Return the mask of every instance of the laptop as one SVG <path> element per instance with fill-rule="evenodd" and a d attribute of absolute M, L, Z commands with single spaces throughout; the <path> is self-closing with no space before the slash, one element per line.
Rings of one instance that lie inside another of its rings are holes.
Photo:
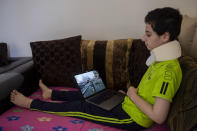
<path fill-rule="evenodd" d="M 115 91 L 111 89 L 107 89 L 99 75 L 100 74 L 96 71 L 95 70 L 76 75 L 74 77 L 78 87 L 83 97 L 87 102 L 95 105 L 103 109 L 107 110 L 111 110 L 118 105 L 124 100 L 125 95 L 119 92 Z"/>

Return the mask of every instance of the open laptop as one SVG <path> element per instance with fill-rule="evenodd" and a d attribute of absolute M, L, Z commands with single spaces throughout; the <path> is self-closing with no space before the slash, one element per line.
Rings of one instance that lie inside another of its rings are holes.
<path fill-rule="evenodd" d="M 104 84 L 97 71 L 90 71 L 88 72 L 76 75 L 74 77 L 79 89 L 80 90 L 82 95 L 86 101 L 97 106 L 106 110 L 110 110 L 117 106 L 119 104 L 124 100 L 125 95 L 119 92 L 109 89 L 106 88 Z"/>

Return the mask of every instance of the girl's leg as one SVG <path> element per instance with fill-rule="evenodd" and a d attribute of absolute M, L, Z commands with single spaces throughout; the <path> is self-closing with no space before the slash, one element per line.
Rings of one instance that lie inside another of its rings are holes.
<path fill-rule="evenodd" d="M 11 94 L 11 101 L 15 104 L 22 107 L 29 108 L 36 110 L 42 111 L 47 113 L 51 113 L 64 116 L 68 116 L 81 118 L 86 120 L 96 122 L 94 123 L 102 124 L 113 127 L 129 130 L 134 130 L 136 131 L 143 128 L 132 121 L 132 119 L 121 109 L 121 104 L 112 110 L 111 111 L 107 111 L 88 103 L 83 100 L 81 100 L 70 102 L 61 103 L 45 102 L 38 100 L 40 99 L 33 100 L 29 98 L 26 97 L 17 91 L 15 89 Z"/>
<path fill-rule="evenodd" d="M 41 79 L 39 82 L 39 86 L 42 91 L 42 95 L 43 99 L 51 99 L 57 101 L 73 101 L 83 99 L 80 92 L 76 91 L 58 91 L 52 90 L 45 85 L 42 81 Z"/>
<path fill-rule="evenodd" d="M 91 104 L 87 103 L 86 101 L 80 100 L 71 102 L 59 103 L 44 102 L 37 99 L 32 101 L 31 106 L 30 108 L 33 109 L 43 111 L 47 113 L 50 113 L 63 116 L 67 116 L 80 118 L 89 121 L 91 121 L 98 124 L 102 124 L 108 126 L 114 127 L 116 128 L 123 129 L 131 131 L 138 131 L 144 129 L 144 128 L 135 123 L 122 109 L 122 108 L 121 104 L 112 110 L 111 111 L 107 111 Z"/>
<path fill-rule="evenodd" d="M 83 100 L 83 98 L 80 92 L 78 91 L 58 91 L 54 90 L 52 91 L 51 100 L 60 101 L 70 101 L 68 102 L 79 100 Z"/>
<path fill-rule="evenodd" d="M 42 81 L 43 80 L 39 80 L 39 86 L 42 91 L 42 95 L 43 99 L 50 99 L 52 94 L 52 90 L 47 87 Z"/>

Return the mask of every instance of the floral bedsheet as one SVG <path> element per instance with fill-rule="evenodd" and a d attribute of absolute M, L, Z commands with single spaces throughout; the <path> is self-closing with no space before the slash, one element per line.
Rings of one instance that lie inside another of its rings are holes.
<path fill-rule="evenodd" d="M 118 129 L 112 128 L 110 127 L 97 124 L 80 119 L 69 117 L 58 116 L 41 112 L 37 111 L 33 111 L 23 108 L 17 107 L 19 106 L 14 106 L 14 107 L 4 113 L 0 116 L 0 131 L 121 131 Z M 41 92 L 40 88 L 37 92 L 33 93 L 30 97 L 34 99 L 38 98 L 41 99 Z M 51 87 L 52 89 L 61 90 L 77 90 L 72 88 L 59 87 Z M 51 100 L 46 100 L 49 101 Z"/>
<path fill-rule="evenodd" d="M 122 130 L 98 124 L 80 119 L 75 118 L 71 117 L 66 117 L 49 114 L 43 112 L 35 111 L 30 110 L 16 106 L 14 106 L 0 116 L 0 131 L 122 131 Z M 168 128 L 166 124 L 160 125 L 155 124 L 154 126 L 149 129 L 145 129 L 144 131 L 168 131 Z M 34 93 L 29 97 L 35 99 L 41 99 L 42 101 L 41 95 L 41 91 L 39 88 L 38 91 Z M 66 87 L 51 87 L 52 89 L 59 90 L 66 90 L 64 91 L 73 90 L 77 90 L 77 89 Z M 54 101 L 48 100 L 45 101 L 49 101 L 53 102 Z"/>

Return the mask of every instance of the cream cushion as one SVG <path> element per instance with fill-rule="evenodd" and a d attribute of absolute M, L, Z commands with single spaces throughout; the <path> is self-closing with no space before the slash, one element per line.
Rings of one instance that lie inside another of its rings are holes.
<path fill-rule="evenodd" d="M 181 32 L 179 36 L 179 39 L 183 52 L 184 55 L 190 55 L 190 50 L 193 43 L 193 39 L 195 32 L 195 31 L 197 27 L 197 18 L 193 18 L 186 15 L 184 15 L 183 18 L 181 28 Z"/>
<path fill-rule="evenodd" d="M 191 56 L 197 60 L 197 27 L 195 33 L 193 40 L 193 43 L 191 47 L 190 54 Z"/>

